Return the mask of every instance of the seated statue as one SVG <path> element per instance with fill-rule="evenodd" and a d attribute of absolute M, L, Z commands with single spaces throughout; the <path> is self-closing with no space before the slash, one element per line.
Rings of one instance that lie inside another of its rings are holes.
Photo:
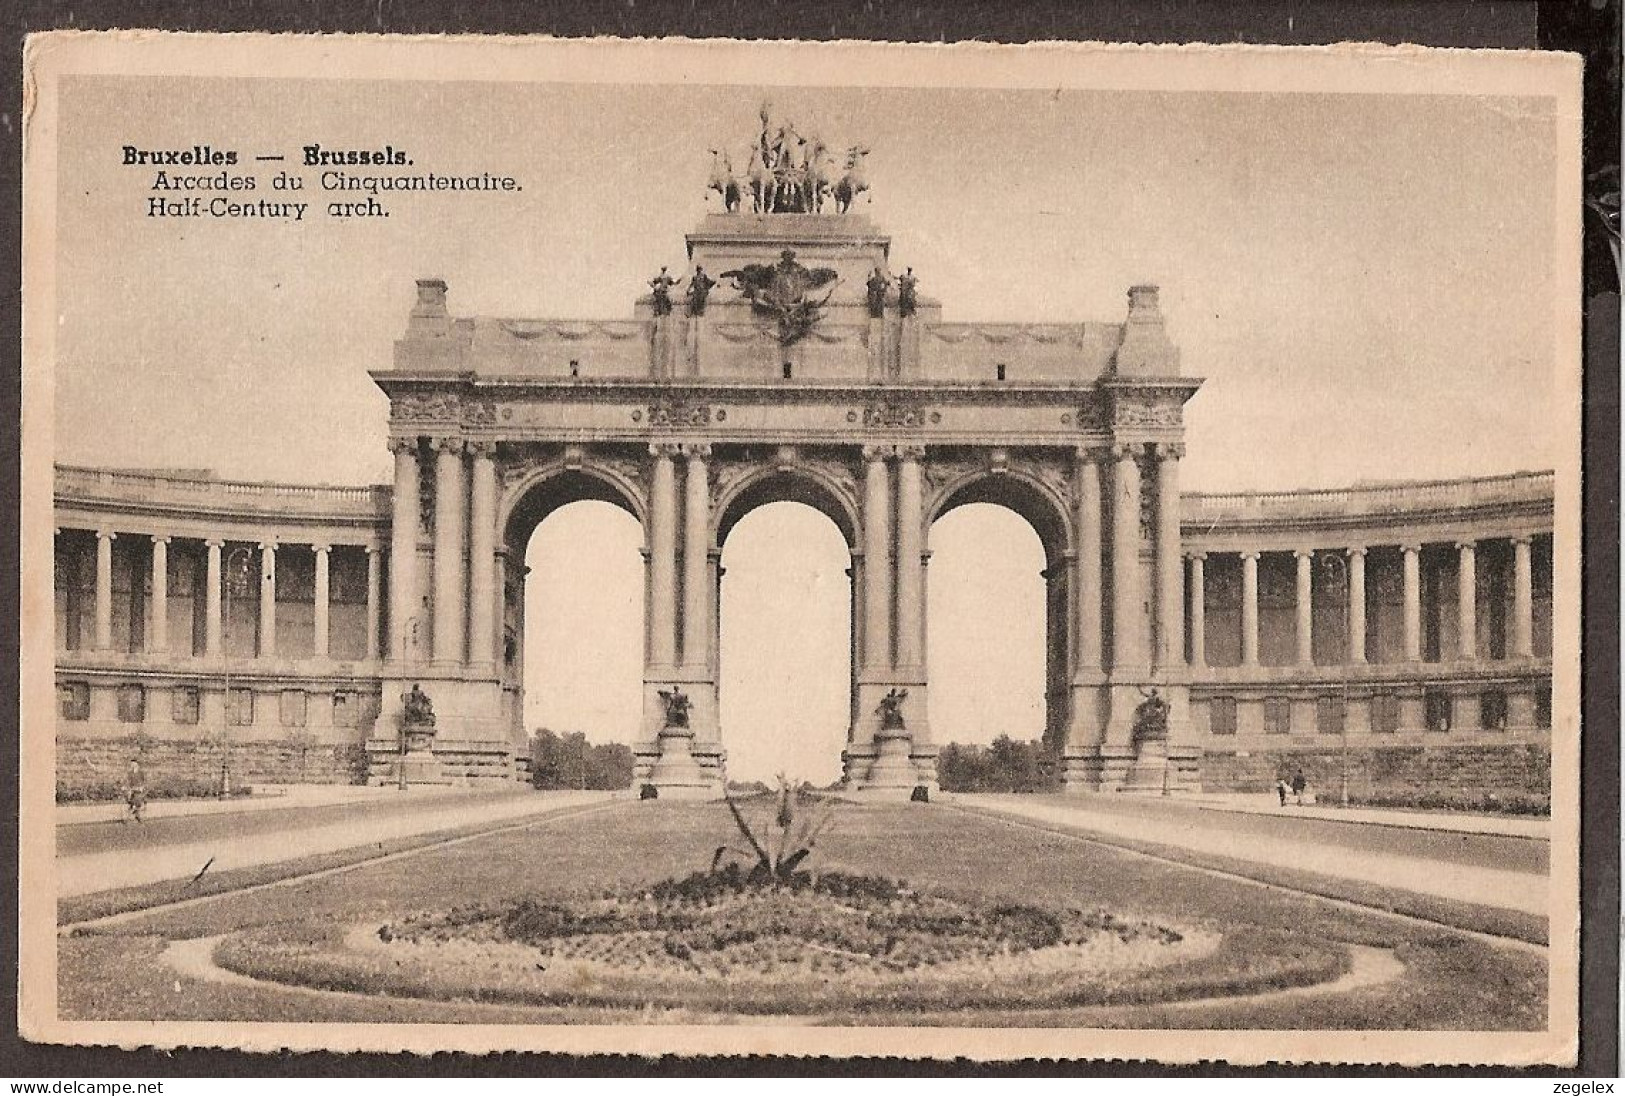
<path fill-rule="evenodd" d="M 888 730 L 897 730 L 905 728 L 902 705 L 908 694 L 906 689 L 892 688 L 881 700 L 876 711 L 880 715 L 881 729 Z"/>
<path fill-rule="evenodd" d="M 1170 706 L 1154 688 L 1136 708 L 1133 721 L 1132 734 L 1133 741 L 1137 743 L 1146 740 L 1161 740 L 1167 737 Z"/>
<path fill-rule="evenodd" d="M 403 695 L 403 722 L 408 725 L 421 726 L 433 726 L 436 722 L 431 700 L 418 684 L 414 683 L 410 691 Z"/>
<path fill-rule="evenodd" d="M 664 703 L 665 709 L 665 727 L 682 728 L 689 726 L 692 701 L 682 691 L 679 687 L 674 686 L 671 690 L 660 690 L 658 694 Z"/>

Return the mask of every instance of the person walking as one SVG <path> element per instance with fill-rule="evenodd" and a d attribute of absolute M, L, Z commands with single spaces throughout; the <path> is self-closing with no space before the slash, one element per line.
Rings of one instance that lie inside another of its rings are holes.
<path fill-rule="evenodd" d="M 1276 790 L 1278 794 L 1280 806 L 1284 808 L 1286 801 L 1289 788 L 1288 782 L 1284 776 L 1278 776 L 1276 783 Z"/>
<path fill-rule="evenodd" d="M 146 804 L 146 797 L 143 771 L 138 759 L 131 759 L 126 772 L 126 797 L 127 817 L 137 822 L 142 822 L 142 813 Z"/>
<path fill-rule="evenodd" d="M 1303 805 L 1303 797 L 1307 784 L 1303 771 L 1300 769 L 1295 772 L 1291 782 L 1291 788 L 1294 794 L 1296 805 Z"/>

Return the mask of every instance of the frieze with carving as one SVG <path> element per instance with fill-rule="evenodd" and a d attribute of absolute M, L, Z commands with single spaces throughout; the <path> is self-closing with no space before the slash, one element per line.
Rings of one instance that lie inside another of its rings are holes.
<path fill-rule="evenodd" d="M 462 401 L 457 395 L 446 393 L 433 394 L 406 394 L 391 401 L 391 420 L 404 420 L 434 422 L 457 422 L 462 416 Z"/>
<path fill-rule="evenodd" d="M 1182 409 L 1176 405 L 1156 405 L 1118 404 L 1113 410 L 1112 422 L 1116 426 L 1178 427 L 1182 421 Z"/>

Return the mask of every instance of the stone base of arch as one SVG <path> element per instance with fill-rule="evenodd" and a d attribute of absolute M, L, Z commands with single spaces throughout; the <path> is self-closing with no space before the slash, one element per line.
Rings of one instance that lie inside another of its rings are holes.
<path fill-rule="evenodd" d="M 671 800 L 715 800 L 723 798 L 726 788 L 725 751 L 719 740 L 716 687 L 707 670 L 674 667 L 645 679 L 643 727 L 639 742 L 633 747 L 634 765 L 632 792 L 640 797 Z M 666 727 L 666 706 L 660 692 L 680 689 L 690 700 L 688 727 L 679 729 Z"/>
<path fill-rule="evenodd" d="M 423 665 L 392 668 L 382 681 L 379 715 L 366 744 L 369 757 L 369 784 L 399 784 L 403 762 L 401 754 L 402 695 L 416 684 L 431 698 L 435 713 L 435 731 L 430 748 L 411 751 L 405 763 L 407 785 L 487 785 L 526 780 L 528 742 L 505 713 L 502 685 L 493 671 L 467 667 L 442 667 Z"/>
<path fill-rule="evenodd" d="M 1068 793 L 1113 792 L 1160 795 L 1200 791 L 1200 747 L 1189 746 L 1190 731 L 1188 686 L 1148 681 L 1101 680 L 1074 684 L 1072 692 L 1073 713 L 1068 743 L 1062 754 L 1062 786 Z M 1133 741 L 1133 714 L 1145 697 L 1142 691 L 1155 686 L 1170 705 L 1167 738 L 1137 743 Z"/>
<path fill-rule="evenodd" d="M 842 754 L 842 792 L 860 797 L 905 801 L 915 798 L 923 787 L 925 797 L 935 798 L 938 791 L 936 768 L 938 747 L 932 744 L 927 713 L 927 685 L 922 674 L 905 674 L 901 679 L 895 671 L 882 678 L 861 674 L 856 684 L 855 701 L 856 716 Z M 908 691 L 902 709 L 905 725 L 901 728 L 882 728 L 879 711 L 882 699 L 894 688 Z"/>

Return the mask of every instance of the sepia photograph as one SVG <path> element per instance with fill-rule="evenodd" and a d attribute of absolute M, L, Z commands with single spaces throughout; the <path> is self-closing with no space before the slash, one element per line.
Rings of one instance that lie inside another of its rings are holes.
<path fill-rule="evenodd" d="M 1580 643 L 1580 62 L 1570 55 L 1407 48 L 1116 47 L 55 33 L 31 38 L 25 64 L 21 1021 L 25 1038 L 58 1044 L 308 1049 L 1559 1066 L 1575 1062 L 1578 1034 Z"/>

